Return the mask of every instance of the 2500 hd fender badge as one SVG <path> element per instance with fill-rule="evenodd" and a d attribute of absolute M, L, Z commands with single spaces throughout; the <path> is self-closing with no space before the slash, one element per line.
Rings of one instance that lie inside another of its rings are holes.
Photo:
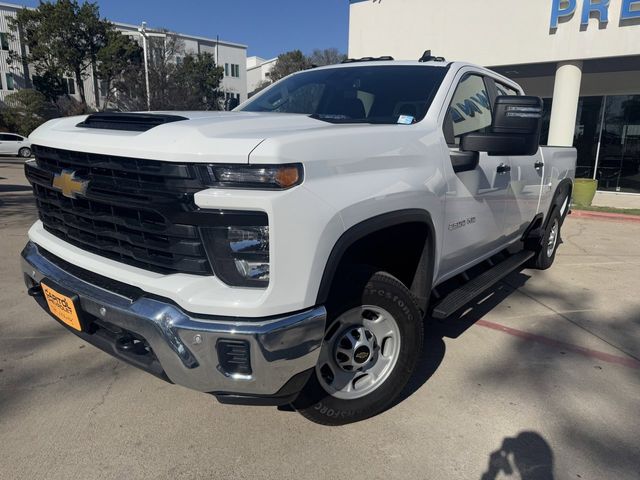
<path fill-rule="evenodd" d="M 449 231 L 453 231 L 462 228 L 462 227 L 476 223 L 476 217 L 471 217 L 452 223 L 448 225 L 448 229 Z"/>

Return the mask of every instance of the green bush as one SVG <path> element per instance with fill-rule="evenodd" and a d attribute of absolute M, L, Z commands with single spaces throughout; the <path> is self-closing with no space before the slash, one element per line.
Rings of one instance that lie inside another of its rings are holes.
<path fill-rule="evenodd" d="M 31 132 L 43 123 L 57 115 L 54 107 L 48 102 L 43 94 L 33 89 L 22 89 L 10 94 L 6 96 L 2 110 L 2 122 L 8 130 L 27 137 Z"/>

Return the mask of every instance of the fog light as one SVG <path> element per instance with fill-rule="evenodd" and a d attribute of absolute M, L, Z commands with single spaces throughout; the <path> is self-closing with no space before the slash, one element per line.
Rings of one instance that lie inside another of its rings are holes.
<path fill-rule="evenodd" d="M 270 272 L 269 255 L 269 227 L 265 225 L 257 226 L 223 226 L 201 229 L 209 258 L 214 268 L 214 273 L 226 283 L 233 286 L 264 287 L 268 285 Z"/>
<path fill-rule="evenodd" d="M 239 259 L 235 259 L 235 263 L 239 273 L 245 278 L 257 280 L 264 279 L 269 280 L 269 264 L 261 262 L 253 262 L 245 260 Z"/>

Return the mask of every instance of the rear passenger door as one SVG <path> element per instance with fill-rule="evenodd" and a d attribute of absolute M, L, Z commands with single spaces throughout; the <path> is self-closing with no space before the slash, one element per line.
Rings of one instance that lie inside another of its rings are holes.
<path fill-rule="evenodd" d="M 540 194 L 543 182 L 544 166 L 540 150 L 535 156 L 509 156 L 509 163 L 511 167 L 510 176 L 510 185 L 505 200 L 506 207 L 505 214 L 505 234 L 507 238 L 513 240 L 520 237 L 531 223 L 538 212 Z M 515 89 L 497 80 L 490 80 L 494 83 L 497 95 L 520 95 Z"/>
<path fill-rule="evenodd" d="M 443 254 L 440 269 L 441 277 L 449 277 L 464 270 L 480 259 L 491 255 L 505 244 L 504 233 L 505 199 L 509 185 L 509 157 L 490 156 L 483 152 L 462 152 L 459 147 L 461 136 L 467 133 L 488 131 L 492 123 L 492 86 L 486 77 L 479 73 L 473 72 L 464 74 L 458 80 L 454 92 L 448 103 L 443 122 L 443 133 L 448 146 L 451 165 L 448 169 L 445 211 L 445 227 L 442 249 Z"/>

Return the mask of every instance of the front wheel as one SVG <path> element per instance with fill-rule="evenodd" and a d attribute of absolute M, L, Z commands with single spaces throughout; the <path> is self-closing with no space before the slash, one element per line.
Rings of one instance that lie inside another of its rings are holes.
<path fill-rule="evenodd" d="M 345 275 L 340 284 L 350 287 L 337 289 L 328 305 L 328 323 L 321 352 L 314 373 L 294 404 L 295 408 L 306 418 L 323 425 L 340 425 L 362 420 L 375 415 L 390 407 L 399 396 L 414 371 L 422 350 L 423 336 L 423 323 L 421 314 L 410 292 L 399 280 L 387 273 L 361 269 Z"/>
<path fill-rule="evenodd" d="M 24 147 L 20 149 L 18 153 L 20 157 L 24 158 L 28 158 L 31 157 L 32 151 L 31 153 L 31 149 L 27 147 Z"/>

